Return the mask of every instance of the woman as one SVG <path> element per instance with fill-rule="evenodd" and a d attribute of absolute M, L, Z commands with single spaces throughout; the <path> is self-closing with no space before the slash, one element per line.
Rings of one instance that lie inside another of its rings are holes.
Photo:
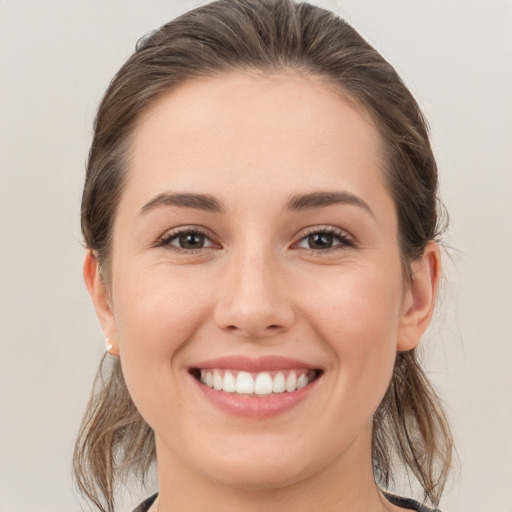
<path fill-rule="evenodd" d="M 82 229 L 88 250 L 83 273 L 105 336 L 112 367 L 103 371 L 85 415 L 75 451 L 75 473 L 80 490 L 102 510 L 114 511 L 114 484 L 132 471 L 143 479 L 155 457 L 160 491 L 137 509 L 155 512 L 209 510 L 235 511 L 271 510 L 427 510 L 428 501 L 437 507 L 451 463 L 452 443 L 448 425 L 437 398 L 416 359 L 415 350 L 431 319 L 441 272 L 436 167 L 424 120 L 417 104 L 392 67 L 344 21 L 319 8 L 286 0 L 220 0 L 185 14 L 145 38 L 112 81 L 99 108 L 83 194 Z M 386 493 L 395 467 L 404 465 L 424 488 L 423 503 Z"/>

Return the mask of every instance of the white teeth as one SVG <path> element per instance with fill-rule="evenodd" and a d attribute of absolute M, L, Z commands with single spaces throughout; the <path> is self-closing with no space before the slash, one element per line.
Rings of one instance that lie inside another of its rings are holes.
<path fill-rule="evenodd" d="M 291 392 L 296 390 L 297 378 L 294 372 L 291 372 L 286 380 L 286 391 Z"/>
<path fill-rule="evenodd" d="M 222 390 L 223 388 L 223 378 L 219 371 L 215 370 L 213 374 L 213 386 L 215 390 Z"/>
<path fill-rule="evenodd" d="M 262 395 L 268 395 L 272 393 L 273 389 L 273 381 L 271 377 L 268 373 L 259 373 L 256 378 L 254 386 L 254 390 L 255 394 Z"/>
<path fill-rule="evenodd" d="M 245 371 L 238 371 L 235 376 L 231 371 L 218 369 L 202 369 L 200 372 L 200 382 L 216 390 L 230 393 L 249 394 L 254 394 L 260 396 L 265 396 L 274 393 L 293 392 L 302 388 L 314 380 L 316 373 L 312 371 L 290 371 L 285 378 L 286 370 L 280 371 L 275 374 L 273 378 L 269 372 L 262 372 L 255 375 Z"/>
<path fill-rule="evenodd" d="M 297 381 L 296 388 L 296 389 L 300 389 L 304 387 L 308 383 L 308 379 L 306 375 L 305 374 L 301 374 L 303 375 L 300 375 Z"/>
<path fill-rule="evenodd" d="M 242 371 L 237 374 L 236 380 L 236 392 L 243 394 L 254 394 L 254 380 L 251 374 L 247 372 Z"/>
<path fill-rule="evenodd" d="M 283 374 L 280 372 L 278 373 L 277 373 L 273 380 L 273 386 L 272 391 L 275 393 L 281 393 L 285 391 L 286 387 L 286 381 Z"/>
<path fill-rule="evenodd" d="M 223 387 L 223 391 L 232 393 L 236 391 L 236 384 L 235 379 L 231 372 L 227 371 L 226 371 L 224 375 Z"/>

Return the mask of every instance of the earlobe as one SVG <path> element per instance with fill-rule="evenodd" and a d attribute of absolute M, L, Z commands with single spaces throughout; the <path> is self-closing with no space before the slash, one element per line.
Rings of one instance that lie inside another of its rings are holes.
<path fill-rule="evenodd" d="M 397 351 L 407 351 L 416 347 L 431 321 L 441 274 L 441 261 L 439 247 L 434 241 L 430 241 L 425 248 L 423 256 L 411 263 L 412 279 L 407 291 L 399 327 L 397 346 Z"/>
<path fill-rule="evenodd" d="M 106 350 L 112 355 L 118 356 L 119 352 L 117 340 L 117 336 L 116 325 L 107 288 L 101 273 L 97 257 L 91 249 L 86 254 L 83 267 L 83 275 L 85 283 L 90 295 L 99 321 L 104 333 L 105 337 Z"/>

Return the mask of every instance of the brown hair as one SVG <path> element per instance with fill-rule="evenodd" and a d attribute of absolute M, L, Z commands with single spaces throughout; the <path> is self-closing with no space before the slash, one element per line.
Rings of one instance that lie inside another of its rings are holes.
<path fill-rule="evenodd" d="M 431 148 L 426 122 L 416 102 L 391 65 L 350 26 L 332 13 L 306 3 L 295 3 L 291 0 L 219 0 L 188 12 L 139 41 L 136 50 L 113 79 L 101 102 L 95 124 L 82 200 L 81 223 L 86 246 L 97 255 L 104 277 L 108 281 L 108 255 L 113 221 L 125 178 L 124 161 L 134 128 L 141 115 L 163 94 L 188 80 L 236 70 L 257 70 L 270 73 L 289 69 L 320 78 L 337 87 L 343 95 L 358 103 L 373 117 L 384 142 L 384 160 L 387 183 L 395 203 L 398 216 L 399 245 L 406 279 L 410 277 L 410 262 L 421 256 L 427 243 L 438 238 L 440 232 L 437 167 Z M 393 376 L 388 390 L 374 417 L 372 449 L 376 482 L 387 487 L 392 477 L 392 461 L 398 458 L 411 470 L 424 489 L 424 498 L 438 505 L 451 464 L 453 445 L 448 424 L 439 401 L 417 359 L 415 350 L 397 353 Z M 115 484 L 133 473 L 144 479 L 155 453 L 153 432 L 139 414 L 128 393 L 118 358 L 106 370 L 104 357 L 79 433 L 74 454 L 74 475 L 79 488 L 100 510 L 113 512 Z"/>

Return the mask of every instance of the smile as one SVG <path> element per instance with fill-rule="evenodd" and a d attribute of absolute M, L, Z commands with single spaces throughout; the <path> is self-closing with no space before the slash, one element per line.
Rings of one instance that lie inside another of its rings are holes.
<path fill-rule="evenodd" d="M 195 372 L 196 379 L 198 376 L 201 383 L 215 390 L 242 395 L 251 395 L 259 397 L 263 397 L 275 394 L 286 393 L 291 393 L 301 389 L 308 385 L 316 378 L 317 374 L 316 370 L 304 369 L 300 369 L 294 370 L 286 369 L 253 373 L 248 371 L 220 369 L 200 369 Z"/>
<path fill-rule="evenodd" d="M 188 371 L 201 396 L 215 408 L 220 411 L 231 415 L 257 419 L 265 419 L 280 415 L 297 407 L 304 402 L 318 385 L 324 373 L 324 368 L 291 358 L 271 355 L 255 358 L 234 355 L 230 355 L 195 363 Z"/>

